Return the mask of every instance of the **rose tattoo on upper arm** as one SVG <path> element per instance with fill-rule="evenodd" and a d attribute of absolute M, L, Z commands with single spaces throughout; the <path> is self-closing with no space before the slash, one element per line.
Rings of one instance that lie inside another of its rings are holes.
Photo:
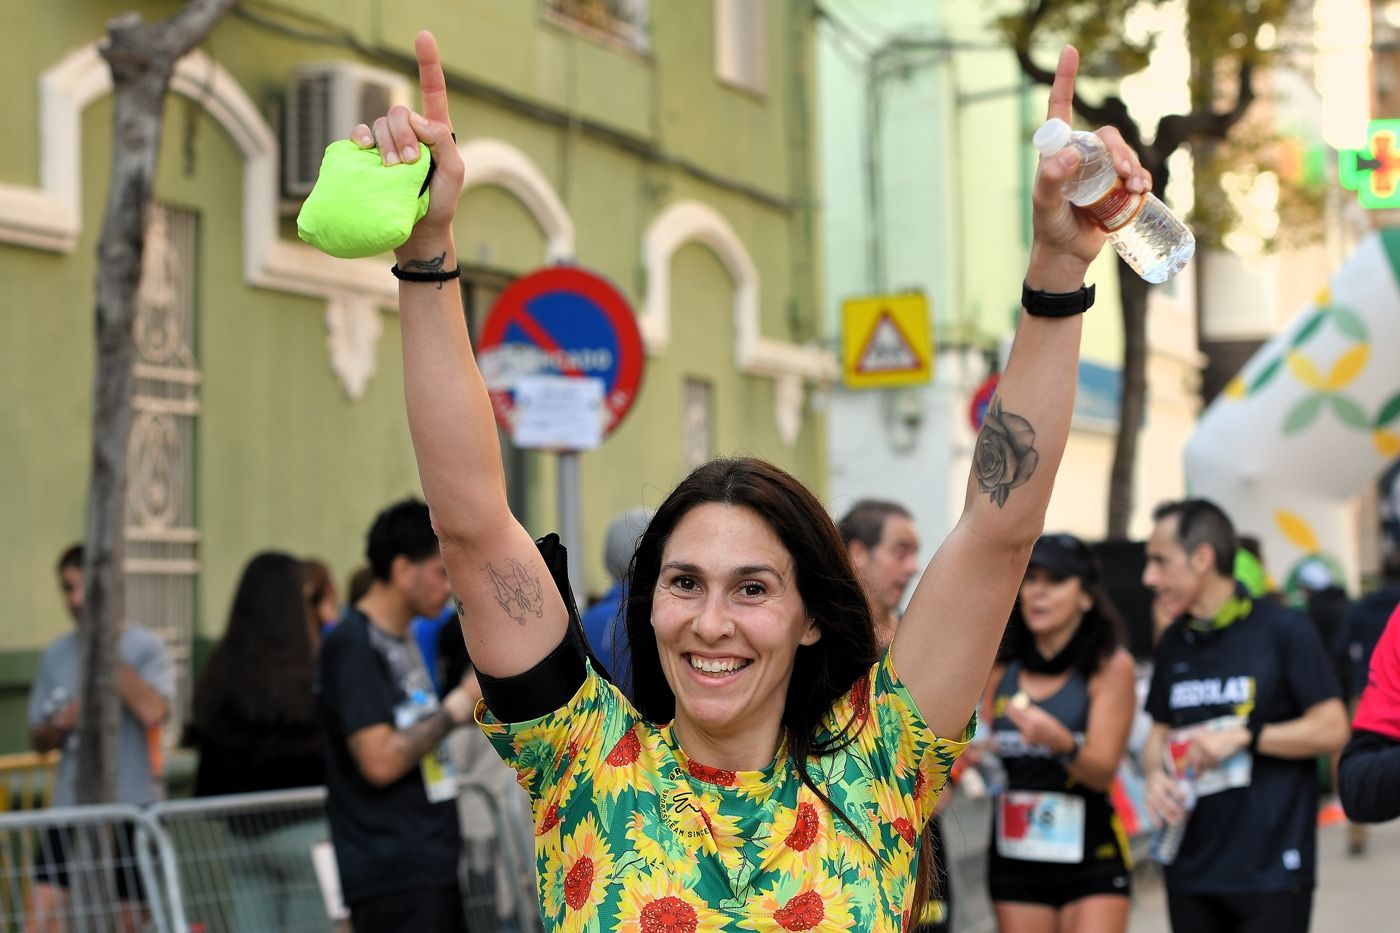
<path fill-rule="evenodd" d="M 974 467 L 980 489 L 999 507 L 1003 507 L 1011 490 L 1024 484 L 1031 478 L 1038 464 L 1038 454 L 1034 447 L 1035 431 L 1029 421 L 1022 416 L 1004 411 L 999 397 L 994 397 L 988 409 L 984 423 L 977 440 L 974 455 Z"/>

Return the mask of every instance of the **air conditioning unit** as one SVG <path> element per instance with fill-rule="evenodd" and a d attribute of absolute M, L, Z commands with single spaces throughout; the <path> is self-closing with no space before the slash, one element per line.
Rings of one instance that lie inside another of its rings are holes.
<path fill-rule="evenodd" d="M 345 137 L 359 123 L 371 123 L 395 104 L 410 105 L 410 84 L 402 75 L 345 61 L 303 63 L 294 67 L 288 89 L 285 112 L 283 150 L 283 188 L 287 197 L 304 198 L 314 185 L 325 148 L 332 142 Z"/>

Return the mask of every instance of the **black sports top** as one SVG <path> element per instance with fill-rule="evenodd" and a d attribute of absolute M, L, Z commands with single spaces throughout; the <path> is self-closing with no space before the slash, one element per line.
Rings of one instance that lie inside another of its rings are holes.
<path fill-rule="evenodd" d="M 1071 776 L 1055 752 L 1046 746 L 1029 744 L 1006 714 L 1006 706 L 1020 690 L 1021 662 L 1014 660 L 1009 662 L 994 695 L 992 715 L 992 737 L 996 753 L 1002 760 L 1007 776 L 1008 791 L 1032 791 L 1062 793 L 1082 798 L 1084 802 L 1084 840 L 1082 865 L 1101 864 L 1109 862 L 1131 865 L 1127 841 L 1108 794 L 1085 787 Z M 1063 686 L 1051 696 L 1035 704 L 1060 722 L 1081 740 L 1088 723 L 1090 700 L 1087 681 L 1079 671 L 1071 670 Z M 1001 817 L 1002 807 L 994 807 L 992 855 L 999 858 L 996 844 L 997 824 Z M 1005 859 L 1010 862 L 1023 862 L 1018 859 Z"/>

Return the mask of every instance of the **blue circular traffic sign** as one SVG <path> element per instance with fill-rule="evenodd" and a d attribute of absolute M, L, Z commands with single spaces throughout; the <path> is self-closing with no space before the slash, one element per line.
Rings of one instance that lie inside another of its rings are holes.
<path fill-rule="evenodd" d="M 626 300 L 611 283 L 595 274 L 576 267 L 554 267 L 536 271 L 514 281 L 495 302 L 482 329 L 477 355 L 498 422 L 507 430 L 511 429 L 515 384 L 520 378 L 549 375 L 599 379 L 603 385 L 603 402 L 609 414 L 602 431 L 610 434 L 630 408 L 639 389 L 643 366 L 643 348 L 635 317 Z"/>

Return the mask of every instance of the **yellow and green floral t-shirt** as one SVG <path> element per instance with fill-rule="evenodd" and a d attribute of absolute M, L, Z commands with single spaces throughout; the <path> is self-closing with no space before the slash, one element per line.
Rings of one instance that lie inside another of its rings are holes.
<path fill-rule="evenodd" d="M 901 931 L 911 897 L 920 832 L 970 731 L 956 742 L 935 737 L 929 729 L 886 656 L 830 710 L 824 725 L 833 733 L 853 717 L 866 722 L 854 742 L 838 753 L 808 760 L 813 779 L 855 824 L 860 837 L 801 783 L 784 747 L 764 771 L 721 771 L 687 759 L 670 727 L 644 722 L 617 689 L 590 671 L 584 684 L 566 706 L 539 719 L 519 724 L 499 723 L 481 707 L 478 714 L 487 735 L 533 799 L 541 907 L 547 930 L 714 933 L 721 931 Z"/>

